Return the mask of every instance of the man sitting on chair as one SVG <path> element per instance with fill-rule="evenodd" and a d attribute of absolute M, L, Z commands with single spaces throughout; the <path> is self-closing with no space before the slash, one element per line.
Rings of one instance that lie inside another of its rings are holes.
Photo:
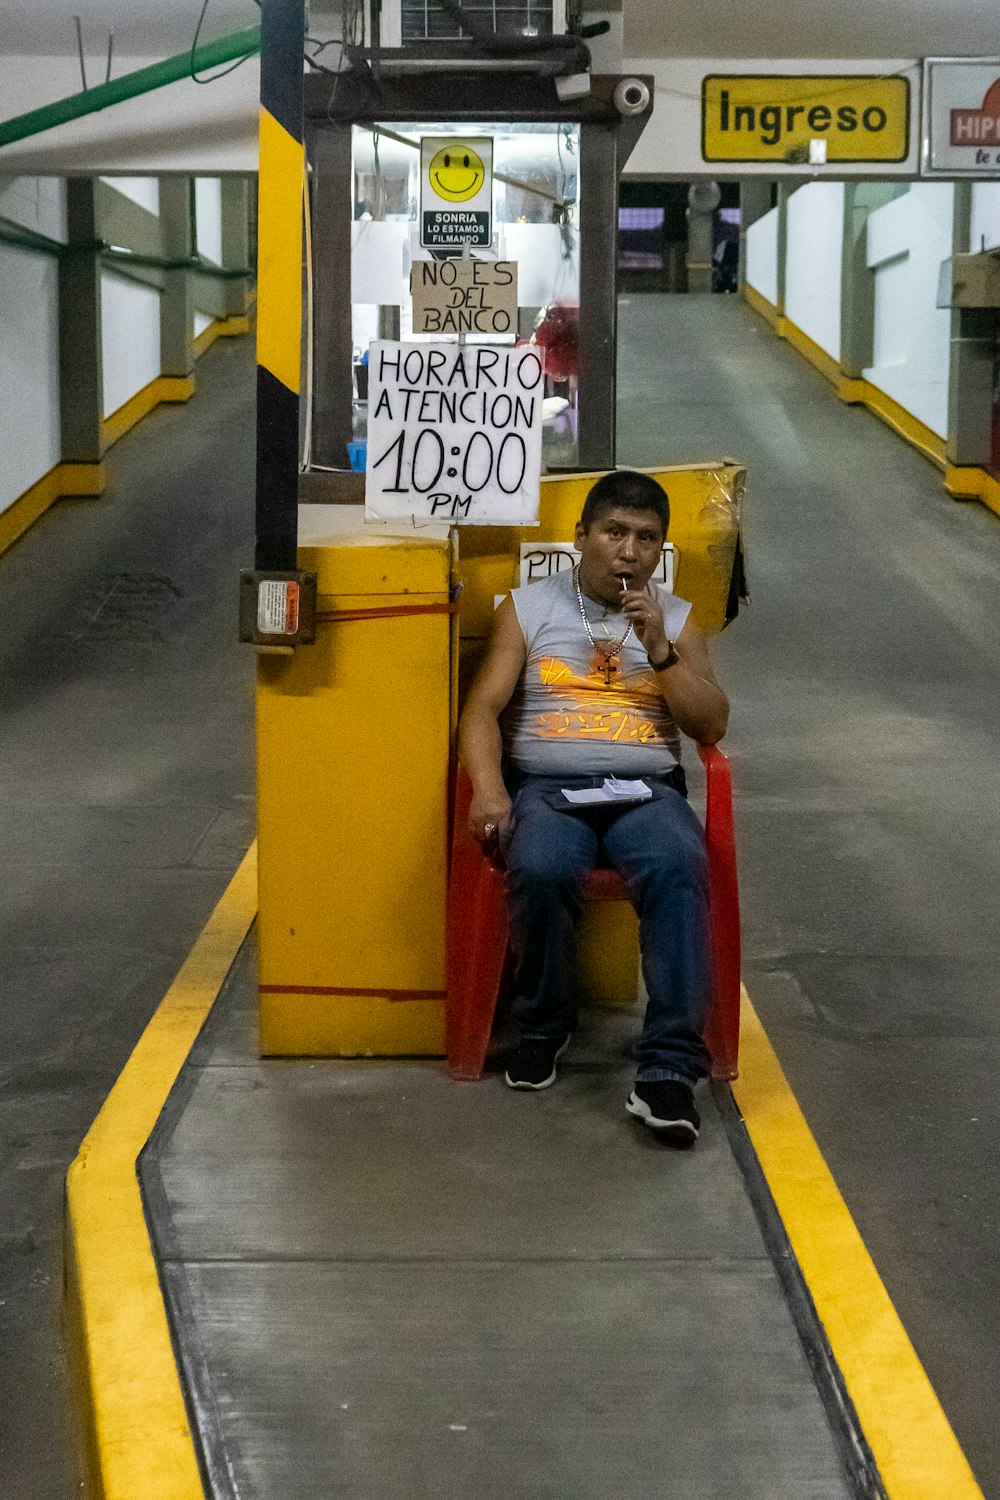
<path fill-rule="evenodd" d="M 702 826 L 687 802 L 679 730 L 707 745 L 718 742 L 726 730 L 729 703 L 713 675 L 703 634 L 690 615 L 691 605 L 651 582 L 669 526 L 669 499 L 654 479 L 641 473 L 617 470 L 591 488 L 576 528 L 577 566 L 513 591 L 498 608 L 484 659 L 469 693 L 461 724 L 459 753 L 473 785 L 470 830 L 486 849 L 504 857 L 516 991 L 512 1012 L 518 1037 L 506 1069 L 510 1088 L 539 1090 L 555 1082 L 557 1060 L 568 1046 L 576 1012 L 576 923 L 586 876 L 601 859 L 623 875 L 639 917 L 641 957 L 648 1002 L 637 1052 L 638 1070 L 626 1109 L 675 1145 L 692 1144 L 700 1127 L 692 1087 L 709 1069 L 703 1035 L 711 998 L 707 864 Z M 603 789 L 606 777 L 634 783 L 601 803 L 580 803 L 564 793 Z"/>

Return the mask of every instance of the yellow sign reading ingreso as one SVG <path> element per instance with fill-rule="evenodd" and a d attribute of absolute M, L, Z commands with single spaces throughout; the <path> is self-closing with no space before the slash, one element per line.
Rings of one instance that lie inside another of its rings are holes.
<path fill-rule="evenodd" d="M 901 162 L 907 158 L 909 146 L 910 87 L 907 78 L 862 76 L 710 75 L 702 80 L 702 156 L 705 161 L 797 162 L 807 160 L 810 139 L 826 140 L 828 162 Z"/>

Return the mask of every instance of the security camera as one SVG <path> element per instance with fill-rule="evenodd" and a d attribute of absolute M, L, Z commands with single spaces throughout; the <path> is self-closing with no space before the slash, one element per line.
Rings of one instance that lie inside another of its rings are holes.
<path fill-rule="evenodd" d="M 619 113 L 624 116 L 635 116 L 646 110 L 650 101 L 650 92 L 646 83 L 639 78 L 623 78 L 614 89 L 613 102 Z"/>

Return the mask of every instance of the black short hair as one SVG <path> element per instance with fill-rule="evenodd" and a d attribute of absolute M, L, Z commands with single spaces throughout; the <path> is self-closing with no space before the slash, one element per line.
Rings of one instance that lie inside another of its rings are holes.
<path fill-rule="evenodd" d="M 663 536 L 667 535 L 670 513 L 668 496 L 658 482 L 649 475 L 636 471 L 624 469 L 613 471 L 603 476 L 593 486 L 586 497 L 580 518 L 582 526 L 587 527 L 603 513 L 616 507 L 655 513 L 662 526 Z"/>

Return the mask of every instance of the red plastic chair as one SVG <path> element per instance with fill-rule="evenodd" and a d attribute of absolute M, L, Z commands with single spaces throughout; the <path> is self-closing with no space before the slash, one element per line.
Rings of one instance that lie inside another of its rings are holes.
<path fill-rule="evenodd" d="M 447 1041 L 449 1073 L 457 1080 L 470 1081 L 481 1078 L 507 955 L 509 936 L 503 871 L 486 855 L 467 829 L 473 787 L 466 773 L 459 767 L 456 783 L 448 907 L 447 948 Z M 729 760 L 717 747 L 697 746 L 706 770 L 707 790 L 705 833 L 708 858 L 711 908 L 710 920 L 714 975 L 713 1002 L 705 1038 L 712 1060 L 712 1078 L 726 1080 L 737 1077 L 740 993 L 740 921 Z M 614 869 L 600 868 L 590 874 L 583 894 L 586 901 L 628 901 L 623 878 Z"/>

